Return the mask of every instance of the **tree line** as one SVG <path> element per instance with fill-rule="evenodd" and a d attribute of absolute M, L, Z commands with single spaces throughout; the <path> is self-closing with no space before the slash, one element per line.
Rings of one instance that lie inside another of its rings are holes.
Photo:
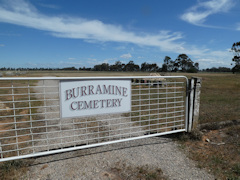
<path fill-rule="evenodd" d="M 121 72 L 121 71 L 125 72 L 130 71 L 130 72 L 134 71 L 151 72 L 179 72 L 177 71 L 184 72 L 195 73 L 199 71 L 199 64 L 198 62 L 194 63 L 186 54 L 181 54 L 174 60 L 172 60 L 169 56 L 165 56 L 164 61 L 164 62 L 160 68 L 156 63 L 149 63 L 145 62 L 140 65 L 134 63 L 134 61 L 130 60 L 127 64 L 123 63 L 120 61 L 116 61 L 115 64 L 109 65 L 111 64 L 105 63 L 104 63 L 96 65 L 92 68 L 88 68 L 82 67 L 78 68 L 74 67 L 54 68 L 4 68 L 6 67 L 0 68 L 1 71 L 11 71 L 16 70 L 21 71 L 48 70 L 46 71 L 57 70 L 67 70 L 76 71 L 80 70 L 89 71 L 112 71 Z M 204 72 L 240 72 L 240 42 L 235 42 L 237 43 L 233 43 L 231 50 L 234 54 L 232 61 L 235 63 L 231 64 L 235 66 L 231 69 L 226 67 L 217 67 L 219 68 L 214 67 L 201 70 Z"/>
<path fill-rule="evenodd" d="M 70 71 L 94 71 L 94 68 L 87 68 L 83 67 L 77 68 L 73 67 L 59 68 L 7 68 L 3 67 L 5 68 L 0 68 L 0 71 L 60 71 L 58 70 L 65 71 L 63 70 Z M 142 64 L 144 64 L 143 67 L 145 66 L 145 68 L 139 70 L 139 71 L 150 72 L 165 72 L 160 68 L 154 63 L 155 64 L 149 64 L 145 62 Z M 232 72 L 232 69 L 227 67 L 211 67 L 213 68 L 208 68 L 200 70 L 198 71 L 205 72 Z M 120 67 L 119 70 L 119 71 L 123 71 Z"/>
<path fill-rule="evenodd" d="M 175 72 L 179 71 L 184 72 L 198 72 L 199 68 L 199 64 L 198 63 L 194 63 L 186 54 L 180 54 L 176 60 L 174 61 L 168 56 L 166 56 L 164 60 L 164 64 L 160 67 L 155 63 L 149 63 L 145 62 L 140 65 L 136 64 L 131 60 L 127 63 L 126 64 L 121 62 L 122 61 L 117 61 L 113 64 L 111 65 L 107 63 L 104 63 L 96 65 L 92 68 L 84 68 L 86 67 L 81 68 L 81 67 L 77 69 L 76 67 L 55 68 L 4 68 L 6 67 L 0 68 L 0 70 L 4 71 L 11 70 L 17 70 L 21 71 L 26 70 L 30 71 L 39 70 L 41 71 L 46 70 L 50 71 L 53 70 L 68 70 L 75 71 L 79 70 L 92 71 L 101 71 L 130 72 L 136 71 L 149 72 Z"/>
<path fill-rule="evenodd" d="M 203 72 L 232 72 L 232 69 L 227 67 L 217 67 L 219 68 L 215 67 L 211 67 L 213 68 L 208 68 L 200 70 Z"/>
<path fill-rule="evenodd" d="M 165 57 L 162 67 L 160 67 L 155 63 L 149 63 L 145 62 L 140 65 L 142 66 L 140 66 L 136 64 L 132 61 L 130 61 L 126 64 L 125 64 L 120 61 L 116 61 L 114 65 L 109 65 L 108 63 L 104 63 L 97 65 L 96 64 L 93 68 L 94 71 L 134 71 L 153 72 L 175 72 L 179 71 L 184 72 L 188 72 L 195 73 L 199 71 L 199 65 L 198 63 L 194 63 L 186 54 L 180 54 L 177 58 L 176 60 L 173 60 L 168 56 Z"/>
<path fill-rule="evenodd" d="M 198 70 L 198 63 L 196 67 L 194 63 L 186 54 L 182 54 L 178 56 L 178 58 L 174 61 L 172 61 L 170 57 L 166 56 L 164 60 L 164 64 L 160 67 L 155 63 L 149 63 L 145 62 L 140 65 L 136 64 L 132 61 L 130 61 L 126 64 L 125 64 L 120 61 L 116 61 L 115 64 L 109 65 L 108 63 L 104 63 L 97 65 L 96 64 L 93 68 L 94 71 L 131 71 L 153 72 L 170 72 L 175 71 L 190 72 L 190 69 L 195 72 L 199 71 Z"/>

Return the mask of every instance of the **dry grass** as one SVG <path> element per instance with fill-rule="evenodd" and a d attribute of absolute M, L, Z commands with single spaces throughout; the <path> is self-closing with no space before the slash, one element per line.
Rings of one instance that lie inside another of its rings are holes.
<path fill-rule="evenodd" d="M 232 126 L 217 130 L 204 130 L 200 138 L 191 138 L 191 136 L 185 134 L 180 136 L 180 140 L 185 140 L 180 143 L 188 153 L 189 157 L 197 162 L 199 167 L 207 169 L 210 172 L 215 175 L 216 179 L 227 179 L 238 180 L 240 176 L 240 125 Z"/>
<path fill-rule="evenodd" d="M 229 75 L 223 76 L 218 75 L 214 76 L 211 76 L 203 77 L 202 93 L 201 98 L 200 121 L 201 123 L 210 122 L 233 120 L 240 119 L 240 82 L 239 80 L 240 76 L 238 75 Z"/>
<path fill-rule="evenodd" d="M 204 73 L 200 73 L 196 74 L 183 74 L 189 77 L 193 76 L 202 77 L 202 82 L 200 102 L 200 123 L 217 122 L 231 120 L 236 120 L 240 119 L 240 83 L 239 78 L 240 80 L 240 74 L 222 73 L 214 73 L 210 74 Z"/>
<path fill-rule="evenodd" d="M 188 152 L 190 157 L 198 162 L 199 167 L 206 168 L 214 174 L 218 179 L 239 179 L 240 175 L 240 133 L 240 126 L 233 126 L 218 130 L 209 130 L 199 134 L 184 135 L 179 138 L 184 139 L 183 145 Z M 200 114 L 200 123 L 216 122 L 240 119 L 240 75 L 235 75 L 228 73 L 222 73 L 214 74 L 216 73 L 207 74 L 203 73 L 193 74 L 181 74 L 173 73 L 167 75 L 185 75 L 190 78 L 192 76 L 197 76 L 202 78 Z M 66 77 L 105 76 L 140 76 L 149 75 L 149 73 L 135 72 L 128 73 L 124 72 L 91 72 L 57 71 L 59 72 L 51 71 L 47 71 L 43 72 L 39 71 L 40 72 L 30 72 L 24 76 L 32 77 L 51 76 L 61 77 L 62 76 Z M 117 177 L 123 178 L 128 174 L 136 174 L 138 178 L 149 179 L 144 175 L 148 174 L 153 177 L 157 177 L 161 180 L 160 170 L 150 170 L 146 167 L 140 167 L 133 169 L 130 167 L 124 167 L 122 168 L 114 167 L 105 175 L 107 176 L 113 174 Z M 206 138 L 211 141 L 207 143 Z"/>
<path fill-rule="evenodd" d="M 91 77 L 108 76 L 147 76 L 151 73 L 147 72 L 104 72 L 98 71 L 100 72 L 92 71 L 30 71 L 26 74 L 20 76 L 35 77 L 51 76 L 54 77 L 86 77 L 93 76 Z"/>
<path fill-rule="evenodd" d="M 184 75 L 190 78 L 193 76 L 201 77 L 202 79 L 201 97 L 200 112 L 200 123 L 215 122 L 240 119 L 240 74 L 222 73 L 199 73 L 195 74 L 185 73 L 168 73 L 164 75 Z M 31 71 L 23 76 L 34 77 L 50 76 L 63 77 L 87 77 L 91 76 L 95 77 L 100 76 L 145 76 L 150 74 L 147 72 L 99 72 L 77 71 Z"/>
<path fill-rule="evenodd" d="M 184 139 L 183 145 L 191 158 L 195 160 L 201 168 L 206 168 L 215 175 L 217 179 L 231 179 L 236 180 L 240 178 L 240 126 L 234 125 L 222 129 L 212 130 L 205 130 L 196 135 L 190 134 L 180 136 L 180 139 Z M 213 123 L 217 124 L 219 122 L 231 120 L 240 120 L 240 74 L 220 73 L 204 74 L 198 73 L 200 74 L 192 74 L 194 76 L 202 77 L 201 99 L 200 108 L 200 123 Z M 190 78 L 191 74 L 186 74 L 184 74 Z"/>
<path fill-rule="evenodd" d="M 0 163 L 0 180 L 13 180 L 22 179 L 26 179 L 28 178 L 24 177 L 28 169 L 28 166 L 31 164 L 32 160 L 30 159 L 28 160 L 24 159 L 26 160 L 21 160 L 9 161 Z"/>
<path fill-rule="evenodd" d="M 31 110 L 31 114 L 37 113 L 37 108 L 34 108 L 34 106 L 39 106 L 42 102 L 35 101 L 31 103 L 31 108 L 28 108 L 29 104 L 27 101 L 30 97 L 32 101 L 37 99 L 33 96 L 29 97 L 27 94 L 29 89 L 33 93 L 33 88 L 27 88 L 28 85 L 33 86 L 36 82 L 32 81 L 32 82 L 25 81 L 1 81 L 1 87 L 9 87 L 14 86 L 13 93 L 16 94 L 21 94 L 19 95 L 15 95 L 14 98 L 15 103 L 12 103 L 13 97 L 8 94 L 12 94 L 12 88 L 4 89 L 0 89 L 0 102 L 4 102 L 0 112 L 0 135 L 2 147 L 3 151 L 14 150 L 16 151 L 3 153 L 4 157 L 14 156 L 18 153 L 16 149 L 17 147 L 17 141 L 19 145 L 18 148 L 25 148 L 30 144 L 27 141 L 31 140 L 31 136 L 30 127 L 31 125 L 30 120 L 34 120 L 36 117 L 29 115 Z M 24 154 L 26 150 L 19 150 L 19 154 Z M 23 129 L 17 131 L 18 138 L 16 138 L 16 129 Z M 14 113 L 17 115 L 15 118 L 13 117 Z M 10 117 L 4 117 L 8 115 Z M 41 123 L 37 123 L 38 125 Z M 13 145 L 7 145 L 12 144 Z"/>

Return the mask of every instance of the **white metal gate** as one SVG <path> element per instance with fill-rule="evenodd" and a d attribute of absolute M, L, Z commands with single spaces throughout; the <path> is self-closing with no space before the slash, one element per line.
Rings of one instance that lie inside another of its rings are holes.
<path fill-rule="evenodd" d="M 186 131 L 188 126 L 188 95 L 187 91 L 188 87 L 188 79 L 184 76 L 136 76 L 132 77 L 53 77 L 31 78 L 0 78 L 0 162 L 5 161 L 51 154 L 92 147 L 132 140 Z M 126 113 L 113 113 L 99 115 L 69 118 L 61 118 L 60 111 L 60 100 L 59 83 L 64 80 L 71 81 L 76 80 L 80 81 L 89 80 L 131 80 L 131 111 Z"/>

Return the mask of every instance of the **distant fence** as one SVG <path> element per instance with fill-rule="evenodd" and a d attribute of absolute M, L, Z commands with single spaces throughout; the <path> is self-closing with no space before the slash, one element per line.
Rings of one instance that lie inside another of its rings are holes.
<path fill-rule="evenodd" d="M 193 117 L 194 111 L 194 104 L 192 99 L 189 107 L 189 96 L 194 88 L 189 87 L 187 78 L 183 76 L 147 76 L 137 77 L 73 77 L 67 78 L 63 77 L 27 78 L 1 78 L 0 97 L 0 162 L 10 160 L 32 157 L 98 146 L 120 142 L 186 131 L 190 131 L 193 123 L 191 118 L 189 123 L 189 116 Z"/>

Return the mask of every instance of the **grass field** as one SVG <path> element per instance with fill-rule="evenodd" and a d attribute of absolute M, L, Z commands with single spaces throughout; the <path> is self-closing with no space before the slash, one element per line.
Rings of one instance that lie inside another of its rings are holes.
<path fill-rule="evenodd" d="M 231 120 L 236 120 L 240 119 L 240 74 L 236 75 L 232 74 L 202 74 L 200 73 L 195 75 L 202 78 L 201 98 L 200 109 L 200 123 L 215 122 Z"/>
<path fill-rule="evenodd" d="M 181 138 L 185 136 L 178 135 L 181 139 L 185 139 L 182 145 L 189 153 L 189 157 L 197 161 L 199 167 L 206 168 L 211 172 L 219 179 L 239 179 L 240 175 L 240 133 L 240 125 L 226 127 L 223 129 L 212 130 L 214 129 L 208 129 L 201 133 L 201 136 L 193 139 L 191 138 Z M 172 73 L 168 73 L 164 75 L 174 76 L 179 75 L 184 75 L 190 78 L 193 76 L 201 77 L 202 79 L 201 95 L 200 100 L 200 124 L 234 120 L 240 120 L 240 74 L 222 73 L 200 73 L 194 74 Z M 69 71 L 32 71 L 22 75 L 22 77 L 41 77 L 45 76 L 58 77 L 87 77 L 94 76 L 92 77 L 107 76 L 145 76 L 150 74 L 146 72 L 101 72 Z M 4 165 L 0 169 L 4 169 L 5 165 Z"/>
<path fill-rule="evenodd" d="M 231 120 L 236 120 L 240 119 L 240 74 L 222 73 L 199 73 L 195 74 L 187 73 L 186 74 L 180 73 L 168 73 L 164 75 L 184 75 L 190 78 L 193 76 L 201 77 L 202 81 L 200 111 L 200 123 L 215 122 Z M 145 76 L 150 74 L 147 72 L 100 72 L 78 71 L 30 71 L 20 76 L 27 77 L 43 77 L 49 76 L 54 77 L 52 76 L 59 77 L 87 77 L 91 76 L 95 77 L 102 76 Z"/>
<path fill-rule="evenodd" d="M 222 73 L 201 73 L 193 74 L 189 73 L 185 74 L 181 73 L 168 73 L 164 75 L 184 75 L 190 78 L 193 76 L 201 77 L 202 79 L 201 97 L 200 112 L 200 123 L 215 122 L 223 121 L 240 119 L 240 74 Z M 95 77 L 102 76 L 145 76 L 150 74 L 147 72 L 99 72 L 77 71 L 32 71 L 21 76 L 34 77 L 50 76 L 63 77 L 87 77 L 91 76 Z"/>

